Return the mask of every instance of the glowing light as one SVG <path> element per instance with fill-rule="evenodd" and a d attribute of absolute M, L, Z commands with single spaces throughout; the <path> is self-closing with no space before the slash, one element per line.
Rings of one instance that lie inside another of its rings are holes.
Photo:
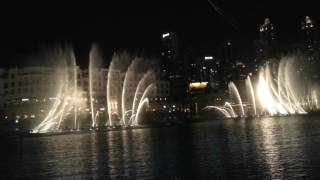
<path fill-rule="evenodd" d="M 233 82 L 229 83 L 229 92 L 232 98 L 234 97 L 238 104 L 232 106 L 240 106 L 240 112 L 242 117 L 246 116 L 246 112 L 250 112 L 251 109 L 254 113 L 254 116 L 259 116 L 259 114 L 268 114 L 271 116 L 278 115 L 301 114 L 305 114 L 308 112 L 304 109 L 319 109 L 318 98 L 315 91 L 312 89 L 307 89 L 304 87 L 299 87 L 300 85 L 296 79 L 299 75 L 296 74 L 296 70 L 292 59 L 287 57 L 280 60 L 278 67 L 278 72 L 270 69 L 268 64 L 263 68 L 260 69 L 256 84 L 253 86 L 249 75 L 246 80 L 246 89 L 248 94 L 246 104 L 243 103 L 237 88 Z M 223 113 L 227 117 L 233 117 L 237 116 L 232 107 L 231 104 L 226 102 L 224 106 L 220 107 L 214 106 L 207 106 L 207 108 L 216 109 Z"/>
<path fill-rule="evenodd" d="M 24 98 L 20 100 L 23 102 L 26 102 L 30 100 L 28 98 Z"/>
<path fill-rule="evenodd" d="M 208 84 L 208 82 L 192 82 L 194 83 L 189 83 L 189 90 L 194 90 L 195 88 L 195 90 L 207 88 Z"/>
<path fill-rule="evenodd" d="M 170 33 L 164 33 L 166 34 L 162 34 L 162 38 L 166 38 L 166 37 L 170 36 Z"/>
<path fill-rule="evenodd" d="M 203 59 L 208 60 L 212 60 L 214 58 L 211 56 L 205 56 L 205 58 Z"/>

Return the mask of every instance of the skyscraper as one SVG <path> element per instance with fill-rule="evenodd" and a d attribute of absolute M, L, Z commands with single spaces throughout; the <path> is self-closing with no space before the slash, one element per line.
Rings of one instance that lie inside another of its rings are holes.
<path fill-rule="evenodd" d="M 176 70 L 175 65 L 180 63 L 179 54 L 180 56 L 179 50 L 178 39 L 176 34 L 172 32 L 170 32 L 162 34 L 161 39 L 161 63 L 160 61 L 161 67 L 161 77 L 171 79 L 177 77 L 175 76 L 180 76 L 179 69 L 177 68 Z"/>
<path fill-rule="evenodd" d="M 319 63 L 317 60 L 320 56 L 319 56 L 318 35 L 318 30 L 314 21 L 308 16 L 306 16 L 304 20 L 301 22 L 301 26 L 302 42 L 304 46 L 303 51 L 307 58 L 307 62 L 305 64 L 304 70 L 306 74 L 307 79 L 311 80 L 312 81 L 317 81 L 319 78 L 319 73 L 318 71 Z"/>
<path fill-rule="evenodd" d="M 186 87 L 185 72 L 184 72 L 186 68 L 185 69 L 186 64 L 185 64 L 180 52 L 179 43 L 177 35 L 173 32 L 166 32 L 168 33 L 163 33 L 161 37 L 161 57 L 160 61 L 161 71 L 161 78 L 170 81 L 172 95 L 173 97 L 177 97 L 182 96 L 185 91 Z"/>
<path fill-rule="evenodd" d="M 317 36 L 318 36 L 317 29 L 313 20 L 308 16 L 306 16 L 303 22 L 302 20 L 301 24 L 302 38 L 302 39 L 306 49 L 307 50 L 311 52 L 313 52 L 317 47 L 318 43 Z"/>
<path fill-rule="evenodd" d="M 260 24 L 259 33 L 259 38 L 257 50 L 257 63 L 260 65 L 268 64 L 271 63 L 271 60 L 276 57 L 277 51 L 277 47 L 276 49 L 277 44 L 276 31 L 274 26 L 271 22 L 269 18 L 265 18 L 264 22 L 261 26 Z"/>
<path fill-rule="evenodd" d="M 233 80 L 233 73 L 234 67 L 236 60 L 233 44 L 229 41 L 227 41 L 223 43 L 222 47 L 220 69 L 220 84 L 222 88 L 226 88 L 228 87 L 228 83 Z"/>

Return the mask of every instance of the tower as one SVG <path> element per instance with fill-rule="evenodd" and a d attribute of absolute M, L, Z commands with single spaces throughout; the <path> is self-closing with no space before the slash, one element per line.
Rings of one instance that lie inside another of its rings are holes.
<path fill-rule="evenodd" d="M 186 89 L 185 70 L 185 64 L 183 59 L 180 54 L 180 51 L 178 37 L 174 32 L 166 32 L 168 33 L 163 33 L 161 37 L 161 57 L 160 61 L 161 71 L 160 75 L 162 79 L 169 80 L 170 82 L 171 88 L 171 92 L 173 97 L 178 97 L 182 96 Z"/>
<path fill-rule="evenodd" d="M 312 19 L 308 16 L 307 15 L 301 23 L 302 44 L 304 45 L 303 51 L 307 58 L 307 61 L 304 68 L 306 75 L 306 77 L 312 81 L 318 81 L 319 77 L 319 74 L 317 70 L 319 66 L 319 62 L 317 62 L 317 59 L 319 59 L 318 35 L 318 30 L 316 26 L 316 24 L 313 19 Z"/>
<path fill-rule="evenodd" d="M 277 47 L 276 49 L 277 44 L 276 39 L 277 41 L 276 35 L 276 31 L 274 26 L 271 22 L 269 18 L 265 18 L 264 22 L 261 26 L 260 24 L 259 33 L 259 38 L 257 52 L 257 62 L 260 66 L 261 65 L 272 63 L 272 59 L 276 57 L 277 51 L 276 53 Z"/>

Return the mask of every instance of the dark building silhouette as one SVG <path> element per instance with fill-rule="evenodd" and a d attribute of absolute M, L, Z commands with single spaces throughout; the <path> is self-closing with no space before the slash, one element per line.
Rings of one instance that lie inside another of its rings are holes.
<path fill-rule="evenodd" d="M 318 35 L 317 28 L 314 21 L 308 16 L 306 16 L 304 20 L 304 21 L 301 22 L 301 27 L 302 39 L 306 50 L 310 52 L 317 50 L 318 46 Z"/>
<path fill-rule="evenodd" d="M 233 43 L 230 41 L 226 41 L 222 44 L 221 53 L 221 67 L 219 72 L 220 76 L 220 84 L 221 88 L 225 89 L 228 87 L 228 83 L 235 80 L 236 79 L 235 75 L 237 75 L 234 73 L 237 60 L 236 54 Z"/>
<path fill-rule="evenodd" d="M 255 59 L 254 60 L 254 73 L 258 72 L 261 66 L 265 66 L 268 65 L 271 67 L 272 73 L 275 75 L 277 73 L 277 69 L 279 61 L 278 54 L 278 46 L 275 26 L 272 24 L 269 18 L 265 18 L 264 22 L 259 28 L 259 39 L 256 45 L 257 45 L 257 54 Z"/>
<path fill-rule="evenodd" d="M 306 16 L 304 20 L 301 23 L 301 34 L 302 38 L 301 38 L 303 46 L 303 50 L 302 50 L 307 58 L 307 62 L 304 63 L 305 67 L 304 68 L 305 74 L 307 79 L 311 81 L 315 81 L 319 80 L 319 74 L 318 70 L 319 66 L 319 54 L 318 33 L 318 29 L 316 25 L 315 21 L 308 16 Z"/>
<path fill-rule="evenodd" d="M 168 33 L 163 33 L 161 37 L 161 57 L 160 61 L 161 71 L 160 75 L 162 79 L 168 80 L 170 81 L 172 96 L 178 98 L 183 96 L 185 92 L 186 88 L 186 81 L 185 74 L 186 64 L 183 57 L 181 55 L 179 44 L 178 36 L 173 32 L 166 32 Z"/>

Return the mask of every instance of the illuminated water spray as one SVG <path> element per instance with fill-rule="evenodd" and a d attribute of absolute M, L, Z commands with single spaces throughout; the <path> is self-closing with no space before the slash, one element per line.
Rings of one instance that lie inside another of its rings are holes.
<path fill-rule="evenodd" d="M 94 62 L 93 51 L 90 51 L 89 66 L 89 99 L 90 103 L 91 119 L 92 123 L 91 124 L 92 127 L 95 127 L 95 115 L 94 111 L 95 112 L 94 106 L 93 89 L 93 84 L 94 68 L 93 70 L 94 66 Z"/>
<path fill-rule="evenodd" d="M 122 83 L 122 87 L 121 94 L 115 92 L 114 88 L 116 88 L 115 82 L 113 81 L 115 74 L 115 68 L 121 69 L 123 65 L 123 59 L 130 59 L 125 55 L 115 55 L 110 63 L 109 68 L 107 87 L 107 102 L 109 121 L 108 125 L 111 126 L 114 120 L 112 115 L 116 115 L 121 118 L 120 121 L 120 125 L 124 126 L 135 125 L 139 125 L 139 118 L 142 110 L 145 105 L 149 105 L 147 96 L 153 88 L 152 82 L 156 79 L 152 71 L 148 71 L 144 73 L 139 73 L 139 62 L 143 60 L 139 58 L 134 58 L 127 67 L 125 73 L 124 78 Z M 114 102 L 121 104 L 121 111 L 117 110 L 112 106 Z"/>
<path fill-rule="evenodd" d="M 229 85 L 228 84 L 230 94 L 235 94 L 238 101 L 239 107 L 240 105 L 241 116 L 244 117 L 245 115 L 243 105 L 239 92 L 237 88 L 233 82 L 230 82 Z"/>
<path fill-rule="evenodd" d="M 317 91 L 306 87 L 313 87 L 298 79 L 303 75 L 299 75 L 300 71 L 295 66 L 296 56 L 282 58 L 278 66 L 277 74 L 273 73 L 268 65 L 261 68 L 256 79 L 256 83 L 251 81 L 249 75 L 245 81 L 248 97 L 247 102 L 251 102 L 252 106 L 244 106 L 238 90 L 233 82 L 229 82 L 229 92 L 232 97 L 236 97 L 236 102 L 240 108 L 241 117 L 247 116 L 245 113 L 245 107 L 247 112 L 253 111 L 255 116 L 266 114 L 273 116 L 278 115 L 301 114 L 307 113 L 306 109 L 310 110 L 319 109 Z M 216 106 L 206 106 L 210 109 L 217 109 L 226 117 L 237 117 L 237 115 L 233 110 L 232 103 L 226 102 L 224 106 L 220 107 Z M 255 83 L 255 86 L 252 84 Z"/>
<path fill-rule="evenodd" d="M 254 112 L 255 117 L 257 114 L 256 106 L 255 97 L 254 91 L 250 77 L 249 75 L 246 80 L 246 85 L 249 92 L 253 108 Z"/>
<path fill-rule="evenodd" d="M 51 100 L 55 100 L 54 101 L 49 111 L 43 121 L 33 129 L 33 132 L 38 132 L 42 133 L 52 131 L 58 131 L 61 127 L 64 120 L 68 119 L 73 120 L 74 128 L 78 127 L 77 126 L 77 108 L 83 106 L 83 104 L 80 100 L 80 92 L 77 86 L 77 70 L 75 57 L 73 51 L 71 47 L 66 47 L 63 49 L 61 48 L 57 50 L 50 53 L 50 58 L 52 58 L 57 65 L 54 65 L 54 71 L 52 75 L 56 80 L 57 88 L 56 86 L 57 92 L 56 96 Z"/>

